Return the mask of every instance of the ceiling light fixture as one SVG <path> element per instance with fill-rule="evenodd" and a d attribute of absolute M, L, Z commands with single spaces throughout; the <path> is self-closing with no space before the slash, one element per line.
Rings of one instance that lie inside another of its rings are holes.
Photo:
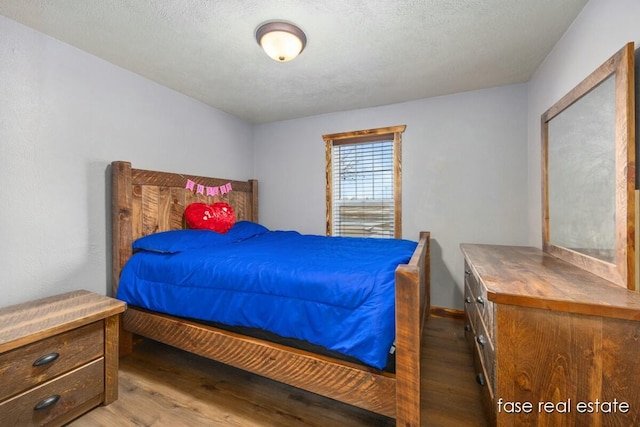
<path fill-rule="evenodd" d="M 256 32 L 256 39 L 258 43 L 271 58 L 279 62 L 285 62 L 290 61 L 296 57 L 302 52 L 306 45 L 306 35 L 301 29 L 292 24 L 284 22 L 269 22 L 260 26 Z"/>

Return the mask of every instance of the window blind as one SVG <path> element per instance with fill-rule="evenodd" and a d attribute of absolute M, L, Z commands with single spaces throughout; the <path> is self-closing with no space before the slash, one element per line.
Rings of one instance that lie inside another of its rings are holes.
<path fill-rule="evenodd" d="M 344 143 L 333 146 L 331 154 L 332 170 L 332 235 L 362 237 L 377 237 L 390 238 L 394 237 L 395 212 L 394 199 L 394 141 L 392 139 L 372 142 L 356 143 Z"/>

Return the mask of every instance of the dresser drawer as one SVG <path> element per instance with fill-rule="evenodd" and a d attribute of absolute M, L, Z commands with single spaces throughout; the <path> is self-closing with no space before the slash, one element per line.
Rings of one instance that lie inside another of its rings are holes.
<path fill-rule="evenodd" d="M 90 363 L 42 384 L 12 398 L 0 404 L 0 419 L 4 425 L 11 426 L 59 425 L 58 418 L 75 413 L 77 409 L 98 406 L 103 399 L 104 387 L 104 359 L 100 358 Z M 39 405 L 44 407 L 37 409 Z"/>
<path fill-rule="evenodd" d="M 480 287 L 478 282 L 471 268 L 465 260 L 464 271 L 465 283 L 468 285 L 472 295 L 477 297 L 480 293 Z"/>
<path fill-rule="evenodd" d="M 482 321 L 479 321 L 475 326 L 475 347 L 484 367 L 486 378 L 489 388 L 493 394 L 495 383 L 495 345 L 487 329 Z M 476 317 L 481 318 L 479 314 Z"/>
<path fill-rule="evenodd" d="M 465 329 L 468 334 L 475 336 L 476 331 L 479 320 L 477 316 L 477 311 L 475 308 L 475 300 L 473 295 L 467 283 L 465 283 L 464 304 L 464 310 L 467 317 L 466 322 Z"/>
<path fill-rule="evenodd" d="M 492 339 L 494 334 L 494 303 L 487 300 L 487 291 L 483 284 L 476 278 L 468 264 L 465 261 L 465 284 L 468 286 L 469 296 L 465 295 L 465 305 L 470 305 L 475 304 L 479 315 L 482 319 L 486 327 L 486 335 Z"/>
<path fill-rule="evenodd" d="M 484 408 L 484 413 L 488 420 L 487 426 L 496 426 L 495 415 L 495 401 L 494 386 L 487 379 L 488 375 L 481 359 L 481 357 L 478 353 L 474 351 L 473 358 L 475 372 L 476 374 L 475 381 L 482 385 L 481 396 L 481 402 Z"/>
<path fill-rule="evenodd" d="M 0 378 L 2 385 L 0 389 L 0 401 L 22 392 L 37 384 L 42 383 L 102 356 L 104 352 L 104 322 L 99 321 L 77 329 L 57 335 L 5 353 L 0 354 Z"/>
<path fill-rule="evenodd" d="M 492 399 L 495 388 L 495 346 L 493 328 L 493 321 L 490 328 L 485 322 L 485 315 L 493 319 L 493 304 L 490 311 L 486 310 L 486 304 L 479 303 L 472 290 L 472 286 L 469 279 L 473 279 L 473 275 L 466 275 L 465 286 L 465 334 L 472 347 L 477 358 L 477 363 L 481 364 L 481 369 L 478 370 L 478 374 L 482 373 L 482 379 L 488 388 Z M 476 283 L 476 291 L 481 289 Z"/>
<path fill-rule="evenodd" d="M 481 285 L 481 293 L 479 296 L 481 299 L 476 298 L 476 306 L 478 310 L 480 316 L 485 326 L 487 335 L 491 340 L 495 340 L 494 333 L 494 316 L 495 318 L 494 309 L 494 303 L 487 300 L 486 293 L 486 289 Z"/>

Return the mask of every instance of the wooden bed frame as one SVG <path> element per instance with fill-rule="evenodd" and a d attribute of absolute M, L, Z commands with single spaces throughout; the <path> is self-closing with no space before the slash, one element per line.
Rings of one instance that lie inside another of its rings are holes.
<path fill-rule="evenodd" d="M 408 264 L 396 268 L 396 370 L 394 374 L 250 337 L 160 313 L 129 307 L 123 315 L 121 339 L 121 355 L 133 351 L 132 334 L 140 335 L 296 387 L 396 419 L 397 426 L 421 426 L 421 375 L 420 368 L 422 327 L 430 312 L 430 232 L 421 232 L 417 248 Z M 132 253 L 132 242 L 141 236 L 156 232 L 183 228 L 183 211 L 188 204 L 198 201 L 209 203 L 221 200 L 233 205 L 238 220 L 258 221 L 258 184 L 256 180 L 236 181 L 173 173 L 134 169 L 129 162 L 116 161 L 111 164 L 112 190 L 113 293 L 116 294 L 120 272 Z M 205 187 L 219 187 L 231 183 L 232 191 L 214 198 L 185 188 L 188 180 Z"/>

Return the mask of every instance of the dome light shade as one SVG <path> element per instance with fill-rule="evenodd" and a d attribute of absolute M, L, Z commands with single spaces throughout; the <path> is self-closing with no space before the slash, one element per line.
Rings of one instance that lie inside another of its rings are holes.
<path fill-rule="evenodd" d="M 281 22 L 268 22 L 259 27 L 256 32 L 256 40 L 268 55 L 273 59 L 279 62 L 286 62 L 291 60 L 298 56 L 306 46 L 306 36 L 301 29 L 292 24 Z"/>

